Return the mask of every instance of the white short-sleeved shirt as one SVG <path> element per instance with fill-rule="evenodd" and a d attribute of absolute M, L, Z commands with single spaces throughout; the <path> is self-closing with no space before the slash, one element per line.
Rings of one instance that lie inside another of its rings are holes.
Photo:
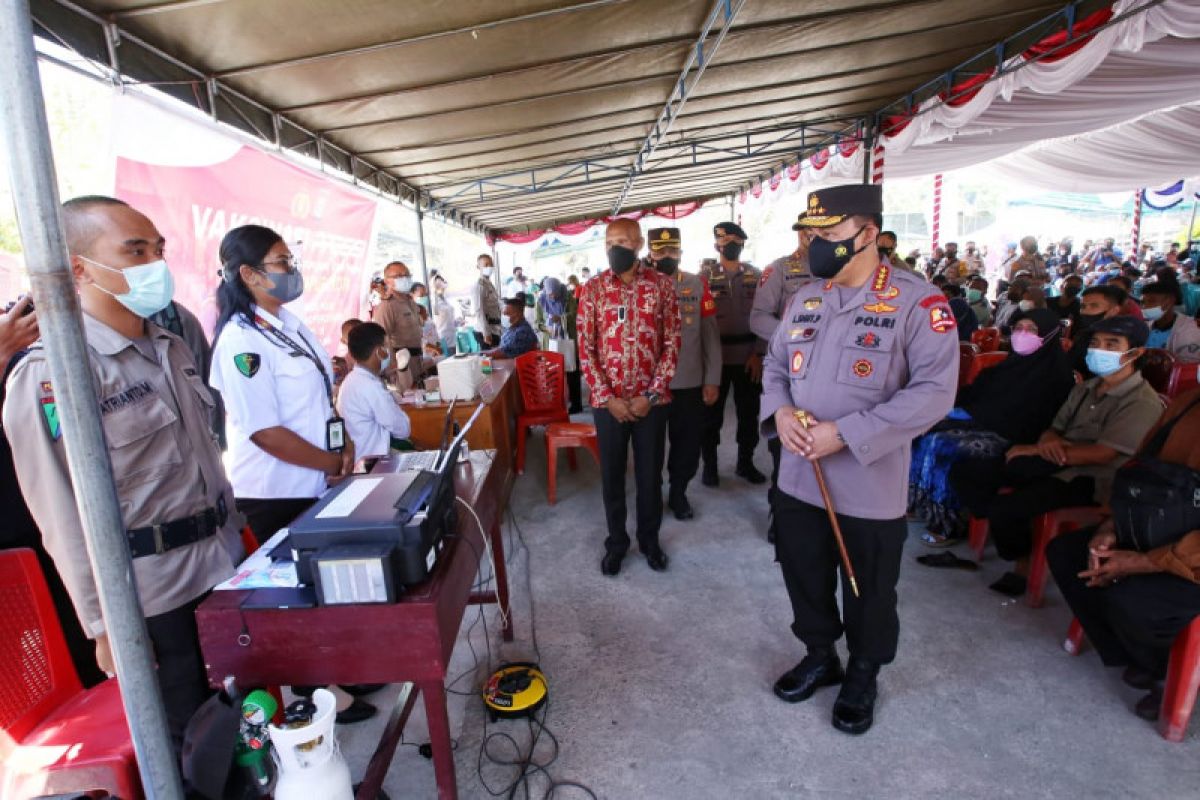
<path fill-rule="evenodd" d="M 227 433 L 230 455 L 230 480 L 236 498 L 270 499 L 319 497 L 328 488 L 324 472 L 288 463 L 266 453 L 250 440 L 251 434 L 273 427 L 286 427 L 317 448 L 326 449 L 326 424 L 333 414 L 324 380 L 313 358 L 296 353 L 249 320 L 241 317 L 229 320 L 214 343 L 210 385 L 221 393 L 227 412 Z M 253 307 L 256 318 L 280 331 L 318 358 L 326 374 L 332 379 L 331 361 L 314 334 L 285 307 L 277 317 L 260 308 Z"/>
<path fill-rule="evenodd" d="M 410 433 L 409 419 L 386 388 L 379 376 L 373 374 L 361 366 L 356 366 L 344 380 L 340 388 L 337 400 L 338 411 L 345 421 L 347 432 L 355 446 L 356 457 L 388 454 L 391 436 L 400 439 L 407 438 Z"/>

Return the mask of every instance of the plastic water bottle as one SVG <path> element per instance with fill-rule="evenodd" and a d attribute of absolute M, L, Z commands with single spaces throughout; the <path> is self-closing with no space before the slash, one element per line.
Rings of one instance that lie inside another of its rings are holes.
<path fill-rule="evenodd" d="M 492 373 L 493 369 L 492 358 L 488 355 L 484 355 L 481 360 L 481 370 L 484 375 L 488 375 Z"/>

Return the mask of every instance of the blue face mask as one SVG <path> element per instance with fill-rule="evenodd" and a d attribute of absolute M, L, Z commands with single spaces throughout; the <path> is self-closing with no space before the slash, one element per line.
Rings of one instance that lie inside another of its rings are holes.
<path fill-rule="evenodd" d="M 386 372 L 389 368 L 391 364 L 392 359 L 389 351 L 381 360 L 380 369 L 381 372 Z"/>
<path fill-rule="evenodd" d="M 1094 348 L 1088 348 L 1085 361 L 1089 370 L 1096 375 L 1101 376 L 1111 375 L 1121 369 L 1123 365 L 1121 359 L 1128 351 L 1122 352 L 1110 351 Z"/>
<path fill-rule="evenodd" d="M 1164 314 L 1164 310 L 1160 307 L 1152 306 L 1150 307 L 1143 308 L 1143 317 L 1148 322 L 1156 321 L 1162 318 Z"/>
<path fill-rule="evenodd" d="M 119 294 L 111 292 L 96 284 L 97 288 L 113 297 L 138 317 L 148 318 L 162 310 L 172 301 L 174 290 L 174 281 L 167 264 L 163 259 L 147 264 L 121 269 L 116 269 L 87 258 L 79 256 L 84 260 L 99 268 L 123 275 L 129 287 L 127 293 Z"/>

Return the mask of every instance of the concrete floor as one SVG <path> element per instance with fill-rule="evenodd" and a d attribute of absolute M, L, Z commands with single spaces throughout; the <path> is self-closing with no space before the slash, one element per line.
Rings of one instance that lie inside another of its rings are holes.
<path fill-rule="evenodd" d="M 901 640 L 898 660 L 882 672 L 876 726 L 863 737 L 849 737 L 830 728 L 829 714 L 837 690 L 828 688 L 799 706 L 782 703 L 771 694 L 771 683 L 804 654 L 789 632 L 790 610 L 772 550 L 765 542 L 766 491 L 733 477 L 734 444 L 728 440 L 721 450 L 722 486 L 709 490 L 695 481 L 690 496 L 698 517 L 687 523 L 665 518 L 661 541 L 672 559 L 668 573 L 653 573 L 634 549 L 617 578 L 604 577 L 598 568 L 605 534 L 597 468 L 586 454 L 573 475 L 562 458 L 558 505 L 547 506 L 541 433 L 534 433 L 527 473 L 516 482 L 511 502 L 529 550 L 508 547 L 517 641 L 500 647 L 496 608 L 468 609 L 452 675 L 472 668 L 469 640 L 485 659 L 484 622 L 491 634 L 491 662 L 533 659 L 528 585 L 532 585 L 542 666 L 552 686 L 547 724 L 562 746 L 550 775 L 587 784 L 601 798 L 1031 798 L 1200 797 L 1200 723 L 1194 721 L 1187 741 L 1170 745 L 1130 710 L 1140 694 L 1121 685 L 1117 671 L 1104 669 L 1091 651 L 1073 659 L 1060 648 L 1070 616 L 1054 587 L 1040 611 L 999 597 L 985 587 L 1004 570 L 992 552 L 979 573 L 925 568 L 911 560 L 923 551 L 914 525 L 900 581 Z M 451 697 L 451 723 L 458 741 L 456 764 L 460 798 L 488 798 L 476 772 L 485 714 L 475 695 Z M 412 747 L 401 747 L 385 784 L 392 799 L 436 797 L 432 765 Z M 338 730 L 353 774 L 360 775 L 384 722 L 380 719 Z M 488 765 L 483 773 L 493 792 L 506 786 L 516 770 Z M 527 723 L 504 720 L 487 728 L 529 742 Z M 405 734 L 408 743 L 428 740 L 419 710 Z M 555 798 L 585 798 L 578 789 L 561 788 Z M 457 687 L 473 693 L 480 681 L 468 675 Z M 535 776 L 533 797 L 542 798 L 548 782 Z M 770 457 L 760 444 L 757 466 L 767 472 Z M 385 708 L 393 688 L 376 696 Z"/>

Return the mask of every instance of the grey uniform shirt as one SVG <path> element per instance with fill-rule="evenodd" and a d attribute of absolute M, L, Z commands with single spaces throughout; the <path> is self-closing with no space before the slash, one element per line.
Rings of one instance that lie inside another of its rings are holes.
<path fill-rule="evenodd" d="M 716 306 L 702 278 L 697 275 L 677 270 L 671 278 L 679 304 L 681 324 L 681 342 L 676 373 L 670 384 L 671 389 L 690 389 L 705 385 L 719 385 L 721 377 L 722 351 L 716 316 Z"/>
<path fill-rule="evenodd" d="M 495 286 L 488 278 L 480 277 L 472 291 L 471 298 L 471 316 L 473 329 L 484 336 L 491 335 L 498 338 L 502 332 L 499 296 Z"/>
<path fill-rule="evenodd" d="M 752 304 L 749 321 L 750 329 L 767 343 L 771 339 L 791 298 L 801 287 L 814 280 L 808 266 L 807 257 L 794 253 L 774 261 L 764 270 Z"/>
<path fill-rule="evenodd" d="M 759 270 L 747 263 L 740 263 L 738 271 L 729 275 L 719 263 L 701 275 L 708 281 L 709 290 L 715 302 L 717 311 L 716 316 L 722 350 L 722 364 L 742 365 L 755 353 L 761 354 L 765 352 L 765 342 L 755 334 L 750 325 L 750 315 L 761 276 Z"/>
<path fill-rule="evenodd" d="M 818 421 L 835 421 L 847 445 L 821 462 L 837 513 L 870 519 L 895 519 L 906 514 L 911 440 L 940 420 L 952 406 L 957 386 L 959 349 L 953 315 L 942 293 L 912 273 L 882 265 L 862 287 L 846 290 L 825 282 L 812 282 L 796 292 L 773 338 L 765 362 L 760 416 L 764 435 L 776 436 L 774 415 L 781 407 L 791 406 L 811 412 Z M 784 448 L 778 482 L 781 490 L 805 502 L 819 506 L 823 504 L 810 463 Z"/>
<path fill-rule="evenodd" d="M 188 518 L 223 503 L 229 514 L 224 526 L 213 536 L 196 543 L 133 560 L 133 571 L 144 614 L 150 618 L 187 604 L 232 574 L 241 554 L 240 521 L 209 422 L 213 400 L 186 345 L 179 338 L 149 322 L 146 337 L 135 342 L 84 313 L 84 329 L 122 516 L 127 530 Z M 11 442 L 19 485 L 86 631 L 94 637 L 104 632 L 98 598 L 74 497 L 61 435 L 71 436 L 59 428 L 49 367 L 39 342 L 10 374 L 2 423 Z"/>

